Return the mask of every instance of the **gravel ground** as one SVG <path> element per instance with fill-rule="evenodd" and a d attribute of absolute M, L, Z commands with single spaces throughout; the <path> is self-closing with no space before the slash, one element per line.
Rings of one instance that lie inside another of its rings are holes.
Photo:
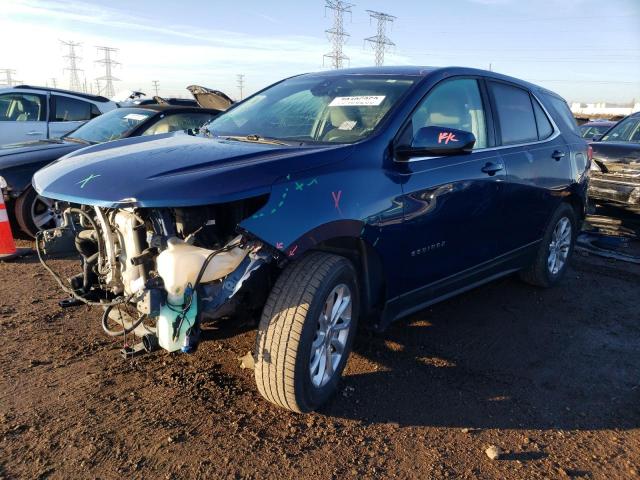
<path fill-rule="evenodd" d="M 361 329 L 338 394 L 321 412 L 303 416 L 282 411 L 264 401 L 255 390 L 252 371 L 241 369 L 239 358 L 252 349 L 255 330 L 230 323 L 208 331 L 196 355 L 156 353 L 125 361 L 117 354 L 122 342 L 105 337 L 99 326 L 99 310 L 82 307 L 63 310 L 56 305 L 61 293 L 33 256 L 0 267 L 0 478 L 474 478 L 640 478 L 640 266 L 578 253 L 562 285 L 546 291 L 526 286 L 513 277 L 505 278 L 435 306 L 398 323 L 382 336 Z M 54 261 L 57 269 L 69 275 L 77 269 L 75 261 Z M 484 452 L 492 445 L 500 455 L 494 461 Z"/>

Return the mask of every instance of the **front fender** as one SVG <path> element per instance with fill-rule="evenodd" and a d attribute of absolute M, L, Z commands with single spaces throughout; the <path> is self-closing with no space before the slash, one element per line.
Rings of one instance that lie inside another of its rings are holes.
<path fill-rule="evenodd" d="M 341 237 L 360 238 L 373 247 L 386 264 L 395 263 L 402 248 L 403 239 L 401 229 L 403 210 L 400 185 L 380 167 L 360 168 L 344 170 L 306 172 L 288 175 L 274 185 L 269 199 L 265 206 L 239 224 L 242 229 L 274 247 L 286 257 L 294 259 L 315 246 L 328 240 Z M 393 276 L 397 269 L 390 265 L 386 270 Z M 387 281 L 394 281 L 389 276 Z"/>

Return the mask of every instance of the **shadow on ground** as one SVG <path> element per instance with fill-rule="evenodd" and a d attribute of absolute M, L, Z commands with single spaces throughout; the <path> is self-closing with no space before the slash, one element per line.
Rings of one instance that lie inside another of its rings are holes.
<path fill-rule="evenodd" d="M 549 290 L 535 289 L 512 277 L 485 286 L 434 307 L 395 325 L 382 337 L 362 332 L 356 342 L 356 354 L 369 364 L 368 371 L 347 376 L 342 392 L 326 410 L 325 414 L 356 419 L 369 423 L 393 422 L 402 425 L 515 429 L 632 429 L 640 426 L 640 327 L 637 289 L 640 282 L 640 270 L 633 266 L 632 280 L 617 278 L 616 271 L 603 264 L 600 277 L 581 273 L 600 268 L 599 259 L 577 260 L 560 287 Z"/>

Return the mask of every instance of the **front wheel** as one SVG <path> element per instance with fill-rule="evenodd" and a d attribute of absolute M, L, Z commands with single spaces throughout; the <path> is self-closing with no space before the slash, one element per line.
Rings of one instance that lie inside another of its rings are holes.
<path fill-rule="evenodd" d="M 543 287 L 550 287 L 557 283 L 565 273 L 573 251 L 577 234 L 578 224 L 575 211 L 569 204 L 562 203 L 552 216 L 533 263 L 526 269 L 520 272 L 521 278 L 528 283 Z"/>
<path fill-rule="evenodd" d="M 256 345 L 255 379 L 259 391 L 266 399 L 279 406 L 297 412 L 308 412 L 316 409 L 326 402 L 335 391 L 350 352 L 357 325 L 359 300 L 355 271 L 350 261 L 342 257 L 315 251 L 291 265 L 280 275 L 265 305 L 259 326 Z"/>

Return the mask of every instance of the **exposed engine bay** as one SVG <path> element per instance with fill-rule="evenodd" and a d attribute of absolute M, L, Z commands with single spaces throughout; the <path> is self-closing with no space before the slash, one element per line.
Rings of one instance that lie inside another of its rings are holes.
<path fill-rule="evenodd" d="M 264 205 L 264 199 L 257 198 L 221 205 L 179 208 L 136 208 L 66 207 L 62 213 L 64 221 L 61 227 L 40 232 L 36 244 L 38 255 L 45 268 L 55 277 L 62 289 L 71 296 L 63 306 L 86 304 L 103 307 L 102 327 L 109 336 L 123 336 L 133 333 L 143 338 L 136 350 L 153 350 L 157 345 L 169 351 L 190 351 L 197 345 L 200 322 L 214 320 L 244 311 L 248 313 L 262 305 L 266 296 L 270 268 L 261 268 L 278 256 L 277 251 L 237 229 L 238 223 Z M 47 263 L 48 257 L 79 253 L 83 271 L 65 281 Z M 260 269 L 259 281 L 247 282 Z"/>

